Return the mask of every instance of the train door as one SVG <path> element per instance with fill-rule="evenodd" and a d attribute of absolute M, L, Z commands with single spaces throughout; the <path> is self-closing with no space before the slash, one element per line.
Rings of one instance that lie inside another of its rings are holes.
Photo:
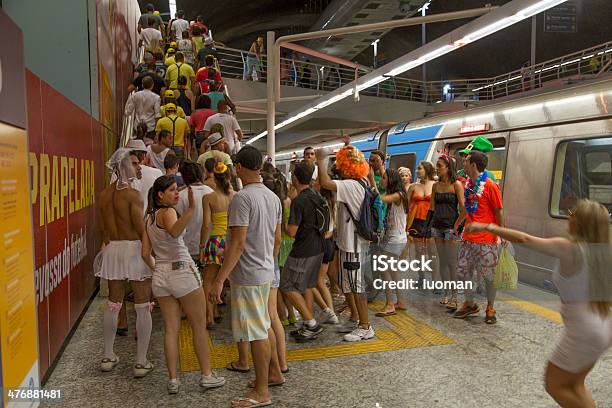
<path fill-rule="evenodd" d="M 393 155 L 389 157 L 388 162 L 388 168 L 397 169 L 400 167 L 406 167 L 414 171 L 416 164 L 416 153 L 405 153 Z"/>
<path fill-rule="evenodd" d="M 494 147 L 493 151 L 487 153 L 488 161 L 487 170 L 493 174 L 494 180 L 500 187 L 503 191 L 503 184 L 506 161 L 507 146 L 505 137 L 488 137 L 487 137 Z M 460 142 L 454 142 L 445 144 L 445 148 L 449 153 L 457 158 L 457 171 L 463 170 L 463 162 L 458 152 L 464 149 L 469 142 L 464 141 Z"/>

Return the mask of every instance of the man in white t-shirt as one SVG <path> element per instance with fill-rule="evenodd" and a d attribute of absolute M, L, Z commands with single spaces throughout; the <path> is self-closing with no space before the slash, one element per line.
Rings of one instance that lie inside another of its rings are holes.
<path fill-rule="evenodd" d="M 169 30 L 168 37 L 171 37 L 177 40 L 177 41 L 182 39 L 182 33 L 189 30 L 189 22 L 184 19 L 184 13 L 181 9 L 176 12 L 176 19 L 172 21 L 169 26 Z"/>
<path fill-rule="evenodd" d="M 140 33 L 140 40 L 145 49 L 157 48 L 155 44 L 152 44 L 154 40 L 158 41 L 158 46 L 161 46 L 163 42 L 162 34 L 156 27 L 155 29 L 156 21 L 154 18 L 151 17 L 147 20 L 148 24 L 147 28 L 142 29 Z"/>
<path fill-rule="evenodd" d="M 193 161 L 184 161 L 181 165 L 179 170 L 186 186 L 191 187 L 194 195 L 196 205 L 193 212 L 193 216 L 189 220 L 185 229 L 184 241 L 194 261 L 199 265 L 200 239 L 203 217 L 202 198 L 206 195 L 212 193 L 214 190 L 202 183 L 202 167 Z M 184 189 L 179 192 L 179 201 L 175 208 L 180 215 L 189 207 L 188 198 L 188 189 Z"/>
<path fill-rule="evenodd" d="M 374 330 L 369 323 L 366 290 L 366 283 L 364 275 L 367 260 L 367 249 L 370 241 L 363 239 L 356 233 L 355 224 L 351 218 L 358 220 L 360 216 L 361 206 L 365 196 L 365 186 L 369 185 L 367 179 L 369 172 L 369 166 L 367 161 L 359 150 L 353 146 L 344 146 L 337 154 L 336 166 L 342 175 L 343 180 L 332 180 L 327 171 L 327 156 L 332 152 L 327 149 L 317 149 L 316 156 L 318 167 L 319 184 L 323 188 L 336 192 L 336 201 L 338 205 L 337 220 L 337 243 L 339 250 L 339 282 L 349 304 L 353 313 L 352 319 L 345 326 L 343 332 L 351 332 L 344 336 L 344 340 L 352 342 L 374 338 Z M 355 310 L 358 316 L 358 322 L 355 318 Z"/>
<path fill-rule="evenodd" d="M 148 207 L 148 193 L 157 178 L 164 174 L 159 169 L 148 166 L 144 164 L 147 156 L 147 150 L 143 141 L 134 139 L 129 141 L 126 147 L 132 151 L 135 152 L 140 162 L 140 165 L 142 176 L 132 182 L 132 188 L 133 188 L 139 191 L 143 199 L 144 209 L 145 215 Z"/>
<path fill-rule="evenodd" d="M 243 137 L 243 133 L 235 117 L 229 114 L 229 105 L 224 101 L 220 101 L 218 104 L 218 113 L 209 117 L 206 121 L 204 127 L 204 136 L 206 139 L 210 135 L 212 126 L 216 124 L 222 124 L 224 131 L 223 135 L 227 142 L 230 153 L 236 153 L 236 141 L 241 141 Z"/>

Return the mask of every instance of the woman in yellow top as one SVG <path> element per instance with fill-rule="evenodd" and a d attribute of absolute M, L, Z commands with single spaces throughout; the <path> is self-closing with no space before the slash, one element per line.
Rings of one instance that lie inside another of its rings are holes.
<path fill-rule="evenodd" d="M 204 287 L 207 298 L 207 326 L 211 326 L 213 321 L 218 323 L 220 318 L 218 314 L 217 306 L 208 300 L 208 294 L 212 284 L 223 262 L 226 243 L 225 239 L 228 226 L 228 209 L 231 201 L 235 194 L 231 186 L 229 169 L 222 161 L 218 161 L 213 169 L 216 191 L 203 197 L 203 221 L 201 231 L 200 245 L 201 251 L 201 260 L 204 265 Z"/>

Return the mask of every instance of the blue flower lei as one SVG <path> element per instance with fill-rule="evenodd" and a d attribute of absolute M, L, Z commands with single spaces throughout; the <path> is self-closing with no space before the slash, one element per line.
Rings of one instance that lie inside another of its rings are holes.
<path fill-rule="evenodd" d="M 465 206 L 466 210 L 469 215 L 473 215 L 477 211 L 478 207 L 478 200 L 482 195 L 486 183 L 487 177 L 486 168 L 479 177 L 477 181 L 476 186 L 473 186 L 471 178 L 468 178 L 465 189 L 464 188 Z"/>

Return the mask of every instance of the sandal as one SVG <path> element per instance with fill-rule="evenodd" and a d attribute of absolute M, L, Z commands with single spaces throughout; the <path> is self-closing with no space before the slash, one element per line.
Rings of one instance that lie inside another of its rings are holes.
<path fill-rule="evenodd" d="M 391 311 L 383 311 L 385 310 L 378 312 L 374 315 L 378 317 L 383 317 L 395 315 L 396 313 L 396 311 L 395 310 Z"/>
<path fill-rule="evenodd" d="M 236 399 L 231 401 L 232 405 L 232 407 L 249 408 L 254 408 L 259 407 L 268 406 L 272 404 L 272 400 L 262 401 L 258 401 L 250 398 L 244 397 L 240 397 Z M 241 404 L 246 402 L 250 404 L 251 405 L 242 405 L 244 404 Z"/>
<path fill-rule="evenodd" d="M 246 373 L 250 372 L 250 368 L 245 369 L 239 368 L 234 365 L 234 362 L 230 362 L 226 367 L 227 370 L 240 373 Z"/>
<path fill-rule="evenodd" d="M 395 305 L 394 303 L 394 307 L 396 311 L 398 310 L 402 311 L 406 311 L 407 309 L 408 308 L 404 306 L 400 306 L 400 305 L 396 303 Z"/>
<path fill-rule="evenodd" d="M 268 382 L 268 387 L 276 387 L 283 386 L 286 381 L 286 380 L 281 381 L 283 382 Z M 255 388 L 255 382 L 256 381 L 252 380 L 248 382 L 248 387 L 251 388 Z"/>
<path fill-rule="evenodd" d="M 442 305 L 447 305 L 449 304 L 449 300 L 447 296 L 444 296 L 440 302 L 438 302 Z"/>

